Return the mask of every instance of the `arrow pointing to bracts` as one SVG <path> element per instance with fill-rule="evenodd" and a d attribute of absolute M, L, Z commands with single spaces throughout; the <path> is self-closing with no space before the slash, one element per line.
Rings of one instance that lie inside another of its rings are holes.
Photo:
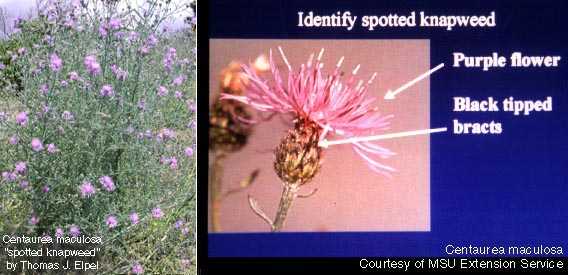
<path fill-rule="evenodd" d="M 427 129 L 411 131 L 395 133 L 379 135 L 363 137 L 357 137 L 340 140 L 328 141 L 326 138 L 318 142 L 318 146 L 325 148 L 329 147 L 330 145 L 334 145 L 350 143 L 357 142 L 377 140 L 395 138 L 409 136 L 417 135 L 434 133 L 447 131 L 447 127 L 442 127 L 444 128 Z"/>
<path fill-rule="evenodd" d="M 386 94 L 385 95 L 384 99 L 395 99 L 395 96 L 416 83 L 421 80 L 425 78 L 436 71 L 440 69 L 444 66 L 444 63 L 440 64 L 434 68 L 428 71 L 411 81 L 399 88 L 394 91 L 388 90 Z"/>

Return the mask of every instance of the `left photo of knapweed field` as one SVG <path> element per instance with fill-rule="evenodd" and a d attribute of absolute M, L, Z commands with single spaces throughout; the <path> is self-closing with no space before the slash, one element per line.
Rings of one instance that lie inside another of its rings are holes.
<path fill-rule="evenodd" d="M 196 0 L 1 0 L 0 6 L 0 183 L 0 274 L 196 274 L 195 236 L 197 115 L 196 110 Z"/>

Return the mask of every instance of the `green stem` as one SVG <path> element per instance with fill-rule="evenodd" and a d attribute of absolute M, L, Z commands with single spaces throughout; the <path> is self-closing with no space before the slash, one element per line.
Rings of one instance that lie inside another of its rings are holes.
<path fill-rule="evenodd" d="M 277 214 L 272 227 L 272 232 L 280 232 L 283 226 L 288 212 L 291 206 L 293 201 L 297 196 L 297 192 L 299 188 L 299 184 L 292 184 L 284 183 L 284 187 L 280 201 Z"/>
<path fill-rule="evenodd" d="M 217 151 L 215 154 L 214 161 L 211 168 L 211 183 L 210 187 L 211 207 L 212 232 L 219 232 L 221 229 L 220 221 L 221 215 L 221 205 L 223 196 L 222 193 L 222 178 L 224 167 L 224 163 L 226 155 L 225 152 Z"/>

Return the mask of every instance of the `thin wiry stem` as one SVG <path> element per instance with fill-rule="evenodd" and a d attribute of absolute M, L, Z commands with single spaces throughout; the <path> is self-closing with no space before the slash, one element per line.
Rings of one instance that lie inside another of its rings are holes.
<path fill-rule="evenodd" d="M 293 201 L 297 196 L 297 192 L 299 188 L 299 184 L 289 184 L 285 183 L 283 191 L 280 201 L 276 217 L 273 224 L 272 228 L 272 232 L 279 232 L 281 231 L 288 213 Z"/>
<path fill-rule="evenodd" d="M 225 152 L 221 151 L 217 151 L 215 154 L 213 163 L 210 171 L 211 171 L 210 179 L 211 179 L 210 189 L 211 209 L 212 231 L 215 232 L 219 232 L 221 229 L 220 221 L 221 215 L 221 205 L 223 197 L 222 190 L 222 178 L 224 167 L 224 163 L 226 156 Z"/>

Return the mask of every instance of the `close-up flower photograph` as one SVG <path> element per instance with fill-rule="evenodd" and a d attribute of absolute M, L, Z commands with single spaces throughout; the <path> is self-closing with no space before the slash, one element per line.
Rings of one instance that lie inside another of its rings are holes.
<path fill-rule="evenodd" d="M 385 99 L 387 91 L 396 89 L 429 69 L 429 40 L 270 40 L 214 39 L 210 41 L 210 57 L 209 168 L 209 233 L 255 232 L 422 231 L 430 231 L 429 135 L 419 135 L 377 140 L 368 137 L 429 128 L 429 86 L 427 80 L 418 83 L 395 100 Z"/>

